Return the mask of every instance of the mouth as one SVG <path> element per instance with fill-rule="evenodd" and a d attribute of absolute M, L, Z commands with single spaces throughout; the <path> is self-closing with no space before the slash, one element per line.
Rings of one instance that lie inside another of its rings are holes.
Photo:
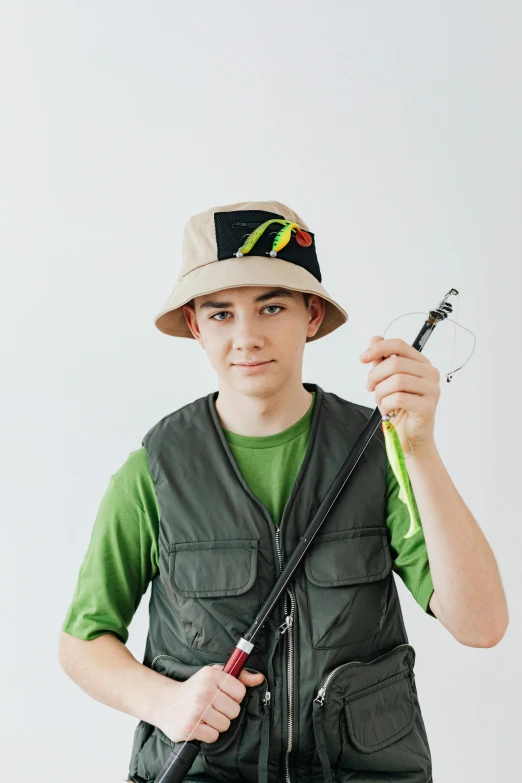
<path fill-rule="evenodd" d="M 258 370 L 260 371 L 264 368 L 268 367 L 275 360 L 268 360 L 268 361 L 256 363 L 240 363 L 234 364 L 234 366 L 245 372 L 250 372 L 250 373 L 254 372 Z"/>
<path fill-rule="evenodd" d="M 273 360 L 268 360 L 264 362 L 244 363 L 236 363 L 236 366 L 259 366 L 259 365 L 268 363 Z"/>

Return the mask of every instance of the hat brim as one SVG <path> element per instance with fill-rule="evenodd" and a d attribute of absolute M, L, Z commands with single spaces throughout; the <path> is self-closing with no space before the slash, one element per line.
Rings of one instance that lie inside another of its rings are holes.
<path fill-rule="evenodd" d="M 322 322 L 315 335 L 306 338 L 306 342 L 311 342 L 327 335 L 348 321 L 348 314 L 329 294 L 320 282 L 311 274 L 299 265 L 281 259 L 256 256 L 245 256 L 240 258 L 226 259 L 202 265 L 179 279 L 160 312 L 156 316 L 154 320 L 155 326 L 162 332 L 168 335 L 194 339 L 186 321 L 182 307 L 196 297 L 212 293 L 223 289 L 247 286 L 278 286 L 321 296 L 325 301 L 325 314 Z"/>

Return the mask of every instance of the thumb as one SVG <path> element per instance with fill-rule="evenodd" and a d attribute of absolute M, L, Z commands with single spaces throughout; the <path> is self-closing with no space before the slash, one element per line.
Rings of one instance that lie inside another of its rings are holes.
<path fill-rule="evenodd" d="M 262 673 L 258 673 L 250 672 L 244 669 L 241 674 L 244 675 L 247 681 L 251 681 L 255 684 L 258 684 L 264 681 L 265 677 Z"/>
<path fill-rule="evenodd" d="M 239 679 L 245 679 L 247 685 L 250 681 L 253 685 L 261 683 L 265 678 L 262 673 L 258 673 L 250 672 L 246 669 L 242 669 L 239 675 Z M 213 664 L 214 668 L 224 669 L 224 665 L 220 664 Z"/>
<path fill-rule="evenodd" d="M 372 345 L 385 339 L 381 336 L 373 336 L 370 341 L 370 345 Z M 382 361 L 384 357 L 382 357 L 372 362 L 372 368 L 373 368 Z"/>

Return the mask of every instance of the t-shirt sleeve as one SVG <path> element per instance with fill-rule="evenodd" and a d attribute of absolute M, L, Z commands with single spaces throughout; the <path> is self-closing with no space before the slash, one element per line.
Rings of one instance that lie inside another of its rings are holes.
<path fill-rule="evenodd" d="M 398 497 L 400 488 L 389 461 L 386 482 L 387 525 L 391 535 L 392 565 L 394 572 L 398 574 L 417 602 L 428 615 L 436 619 L 435 615 L 429 606 L 430 598 L 434 591 L 427 549 L 421 521 L 416 502 L 414 497 L 414 506 L 420 530 L 414 535 L 407 539 L 403 538 L 410 526 L 410 516 L 406 504 Z"/>
<path fill-rule="evenodd" d="M 80 568 L 73 597 L 61 630 L 81 639 L 90 641 L 105 633 L 112 633 L 125 644 L 128 638 L 128 627 L 152 578 L 157 574 L 159 566 L 158 547 L 159 515 L 154 484 L 148 469 L 146 452 L 143 447 L 132 452 L 119 470 L 111 476 L 106 490 L 100 503 L 92 531 L 89 545 Z"/>

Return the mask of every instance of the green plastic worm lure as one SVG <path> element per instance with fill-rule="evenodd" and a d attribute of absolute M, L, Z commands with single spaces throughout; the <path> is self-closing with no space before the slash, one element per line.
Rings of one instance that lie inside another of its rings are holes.
<path fill-rule="evenodd" d="M 403 450 L 396 430 L 389 416 L 384 413 L 381 424 L 384 436 L 386 450 L 390 464 L 399 485 L 400 490 L 398 496 L 406 505 L 408 509 L 410 517 L 410 526 L 408 531 L 404 536 L 405 539 L 410 538 L 421 529 L 419 513 L 414 496 L 406 466 Z"/>
<path fill-rule="evenodd" d="M 260 237 L 269 226 L 274 223 L 280 223 L 284 226 L 276 233 L 269 256 L 273 257 L 277 256 L 277 252 L 284 248 L 289 242 L 291 238 L 293 230 L 296 230 L 296 240 L 299 245 L 306 247 L 312 244 L 312 238 L 309 233 L 300 228 L 299 224 L 282 219 L 270 219 L 259 226 L 249 235 L 247 240 L 238 250 L 234 255 L 239 258 L 250 252 Z"/>

